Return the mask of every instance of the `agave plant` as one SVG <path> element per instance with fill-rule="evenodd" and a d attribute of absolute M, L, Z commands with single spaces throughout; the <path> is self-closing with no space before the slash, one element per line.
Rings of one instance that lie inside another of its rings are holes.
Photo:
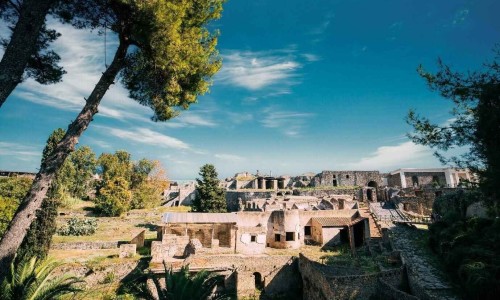
<path fill-rule="evenodd" d="M 84 281 L 68 274 L 54 277 L 50 276 L 54 269 L 61 265 L 53 260 L 37 261 L 36 256 L 30 259 L 18 262 L 17 265 L 13 262 L 10 267 L 10 274 L 3 281 L 0 285 L 0 300 L 43 300 L 56 299 L 63 295 L 76 292 L 81 290 L 74 285 Z"/>

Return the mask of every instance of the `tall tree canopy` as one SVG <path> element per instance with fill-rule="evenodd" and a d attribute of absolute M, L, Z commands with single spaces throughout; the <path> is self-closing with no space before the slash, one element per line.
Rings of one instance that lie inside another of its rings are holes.
<path fill-rule="evenodd" d="M 206 164 L 200 168 L 199 176 L 200 175 L 202 179 L 197 179 L 197 184 L 196 188 L 197 194 L 195 199 L 193 202 L 193 210 L 197 212 L 208 212 L 212 213 L 219 212 L 227 212 L 227 206 L 225 198 L 225 193 L 223 188 L 219 186 L 219 181 L 217 172 L 214 166 L 210 164 Z"/>
<path fill-rule="evenodd" d="M 436 154 L 443 163 L 453 163 L 458 167 L 471 169 L 479 175 L 480 186 L 490 200 L 492 205 L 498 209 L 499 195 L 497 190 L 500 179 L 500 67 L 499 63 L 500 53 L 500 47 L 495 51 L 496 56 L 494 61 L 485 65 L 485 69 L 479 72 L 471 72 L 464 74 L 453 71 L 439 60 L 439 70 L 436 74 L 432 74 L 419 67 L 419 74 L 425 78 L 431 90 L 437 91 L 445 98 L 452 100 L 454 104 L 452 114 L 453 118 L 445 125 L 434 124 L 428 118 L 418 116 L 414 111 L 410 111 L 407 118 L 408 122 L 416 131 L 408 136 L 416 143 L 430 146 L 437 149 Z M 455 147 L 468 147 L 469 151 L 462 155 L 449 158 L 444 157 L 441 152 L 446 151 Z"/>
<path fill-rule="evenodd" d="M 211 77 L 219 70 L 221 63 L 216 50 L 217 34 L 210 33 L 205 25 L 212 20 L 220 17 L 223 0 L 96 0 L 92 1 L 74 0 L 58 12 L 61 18 L 77 27 L 95 29 L 105 26 L 118 35 L 118 46 L 113 59 L 87 99 L 84 107 L 68 128 L 67 132 L 54 151 L 42 166 L 33 183 L 32 188 L 19 207 L 0 243 L 0 275 L 5 277 L 5 272 L 43 200 L 55 174 L 60 168 L 77 143 L 79 138 L 89 125 L 98 109 L 101 100 L 120 72 L 122 80 L 129 91 L 132 98 L 153 110 L 153 119 L 157 121 L 165 121 L 177 115 L 180 109 L 186 109 L 196 101 L 197 96 L 207 92 Z"/>
<path fill-rule="evenodd" d="M 50 9 L 60 1 L 57 0 L 2 0 L 0 3 L 0 17 L 12 27 L 12 34 L 9 40 L 2 40 L 1 43 L 5 50 L 4 54 L 0 63 L 0 108 L 8 97 L 19 83 L 23 81 L 23 77 L 31 77 L 41 84 L 49 84 L 59 82 L 65 72 L 62 67 L 57 64 L 60 59 L 59 55 L 53 51 L 48 49 L 50 43 L 54 41 L 60 34 L 53 30 L 47 28 L 45 24 L 45 19 Z"/>

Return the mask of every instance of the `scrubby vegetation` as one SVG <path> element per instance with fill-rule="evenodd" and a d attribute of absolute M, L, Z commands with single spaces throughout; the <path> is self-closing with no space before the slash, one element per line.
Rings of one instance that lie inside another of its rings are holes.
<path fill-rule="evenodd" d="M 76 218 L 72 218 L 67 221 L 67 224 L 58 229 L 57 234 L 64 236 L 78 236 L 91 235 L 95 233 L 97 228 L 97 220 L 93 218 L 80 219 Z"/>
<path fill-rule="evenodd" d="M 2 236 L 14 214 L 21 200 L 25 195 L 31 186 L 32 180 L 26 177 L 10 177 L 6 178 L 0 178 L 0 236 Z"/>
<path fill-rule="evenodd" d="M 497 299 L 500 289 L 500 220 L 496 218 L 488 219 L 475 217 L 467 218 L 465 214 L 467 206 L 482 199 L 482 194 L 478 191 L 460 191 L 456 193 L 440 197 L 435 201 L 434 212 L 441 216 L 439 220 L 430 226 L 430 235 L 429 240 L 431 248 L 438 253 L 450 275 L 462 289 L 467 298 L 476 299 Z"/>

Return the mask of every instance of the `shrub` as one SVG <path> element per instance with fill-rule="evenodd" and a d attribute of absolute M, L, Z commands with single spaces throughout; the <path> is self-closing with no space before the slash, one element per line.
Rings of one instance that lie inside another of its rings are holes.
<path fill-rule="evenodd" d="M 97 228 L 97 223 L 96 219 L 84 219 L 72 218 L 67 221 L 67 224 L 59 229 L 58 232 L 59 235 L 68 236 L 70 235 L 75 236 L 91 235 L 94 234 Z"/>
<path fill-rule="evenodd" d="M 129 189 L 127 181 L 124 178 L 118 177 L 111 180 L 107 181 L 103 187 L 99 189 L 99 194 L 95 200 L 96 204 L 96 210 L 101 214 L 105 216 L 118 216 L 130 209 L 132 194 Z"/>

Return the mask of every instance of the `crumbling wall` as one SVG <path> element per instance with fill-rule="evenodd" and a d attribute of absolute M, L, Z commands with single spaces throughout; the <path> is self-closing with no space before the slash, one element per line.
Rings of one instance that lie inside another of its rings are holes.
<path fill-rule="evenodd" d="M 379 171 L 323 171 L 315 176 L 311 181 L 310 185 L 315 187 L 322 186 L 367 186 L 370 181 L 376 182 L 378 186 L 382 186 L 382 180 Z"/>
<path fill-rule="evenodd" d="M 446 186 L 446 178 L 444 172 L 405 172 L 404 174 L 406 182 L 406 187 L 414 187 L 413 177 L 416 177 L 418 181 L 418 185 L 416 186 L 423 187 L 432 187 L 433 185 L 442 186 Z M 433 182 L 436 181 L 436 183 Z"/>
<path fill-rule="evenodd" d="M 227 190 L 225 194 L 227 208 L 229 212 L 235 212 L 239 210 L 239 200 L 240 198 L 243 202 L 256 199 L 269 198 L 278 196 L 276 191 L 237 191 Z"/>
<path fill-rule="evenodd" d="M 377 288 L 379 283 L 378 279 L 382 278 L 383 280 L 393 283 L 402 283 L 405 269 L 401 268 L 381 272 L 363 275 L 357 275 L 337 276 L 332 272 L 325 272 L 326 266 L 310 260 L 301 254 L 299 255 L 299 270 L 301 274 L 303 282 L 303 299 L 317 299 L 321 300 L 338 299 L 368 299 L 377 293 Z"/>

